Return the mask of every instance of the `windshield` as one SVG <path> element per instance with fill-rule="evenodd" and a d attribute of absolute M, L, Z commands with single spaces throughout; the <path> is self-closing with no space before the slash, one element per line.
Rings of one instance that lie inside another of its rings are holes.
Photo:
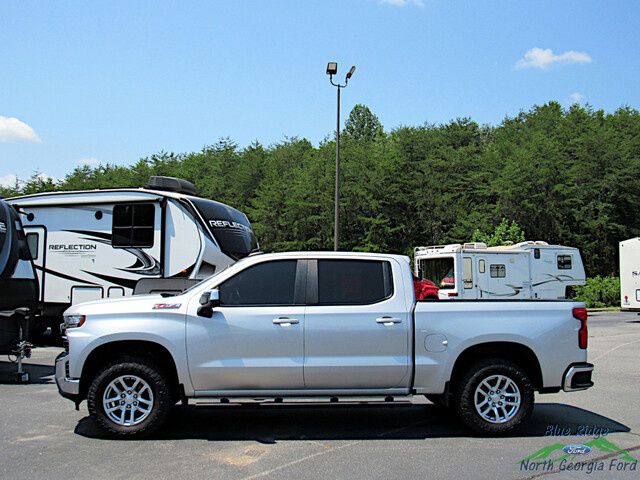
<path fill-rule="evenodd" d="M 245 214 L 227 205 L 210 200 L 194 197 L 190 198 L 190 200 L 203 218 L 209 230 L 222 250 L 222 252 L 235 260 L 241 259 L 258 250 L 258 243 L 250 222 Z"/>

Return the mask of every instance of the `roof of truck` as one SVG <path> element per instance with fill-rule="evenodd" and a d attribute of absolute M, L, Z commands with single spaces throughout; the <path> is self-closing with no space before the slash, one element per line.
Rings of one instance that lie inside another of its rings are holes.
<path fill-rule="evenodd" d="M 386 253 L 356 252 L 350 251 L 293 251 L 289 252 L 263 253 L 253 254 L 239 261 L 241 262 L 256 258 L 264 259 L 291 258 L 299 259 L 308 258 L 353 258 L 377 260 L 382 259 L 394 259 L 399 261 L 410 262 L 409 257 L 405 255 Z"/>

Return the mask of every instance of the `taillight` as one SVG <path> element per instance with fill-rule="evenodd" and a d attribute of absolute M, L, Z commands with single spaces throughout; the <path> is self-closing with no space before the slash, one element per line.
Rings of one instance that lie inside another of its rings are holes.
<path fill-rule="evenodd" d="M 577 307 L 572 310 L 573 317 L 580 320 L 581 324 L 578 338 L 579 348 L 583 349 L 587 349 L 588 339 L 588 335 L 587 320 L 588 316 L 587 309 L 582 307 Z"/>

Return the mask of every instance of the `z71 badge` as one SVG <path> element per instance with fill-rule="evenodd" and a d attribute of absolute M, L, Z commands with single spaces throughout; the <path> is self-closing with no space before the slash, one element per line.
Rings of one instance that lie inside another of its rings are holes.
<path fill-rule="evenodd" d="M 181 303 L 158 303 L 153 306 L 153 309 L 177 309 L 181 307 Z"/>

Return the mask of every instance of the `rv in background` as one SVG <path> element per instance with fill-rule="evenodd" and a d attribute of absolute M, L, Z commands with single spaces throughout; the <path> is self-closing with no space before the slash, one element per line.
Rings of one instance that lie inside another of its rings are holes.
<path fill-rule="evenodd" d="M 550 244 L 540 241 L 526 241 L 514 245 L 490 247 L 481 242 L 420 247 L 414 249 L 415 273 L 417 277 L 432 280 L 440 289 L 438 293 L 440 299 L 563 299 L 568 297 L 570 287 L 585 284 L 585 272 L 579 251 L 575 248 Z"/>
<path fill-rule="evenodd" d="M 621 310 L 633 311 L 635 310 L 640 311 L 640 237 L 638 237 L 619 242 L 620 268 L 621 306 Z"/>
<path fill-rule="evenodd" d="M 151 177 L 147 188 L 126 188 L 44 193 L 11 198 L 7 201 L 19 211 L 39 281 L 41 302 L 44 316 L 50 318 L 49 325 L 57 329 L 62 312 L 71 305 L 106 298 L 116 298 L 138 293 L 177 293 L 257 250 L 258 245 L 250 223 L 245 214 L 227 205 L 195 196 L 195 187 L 187 181 L 168 177 Z"/>

